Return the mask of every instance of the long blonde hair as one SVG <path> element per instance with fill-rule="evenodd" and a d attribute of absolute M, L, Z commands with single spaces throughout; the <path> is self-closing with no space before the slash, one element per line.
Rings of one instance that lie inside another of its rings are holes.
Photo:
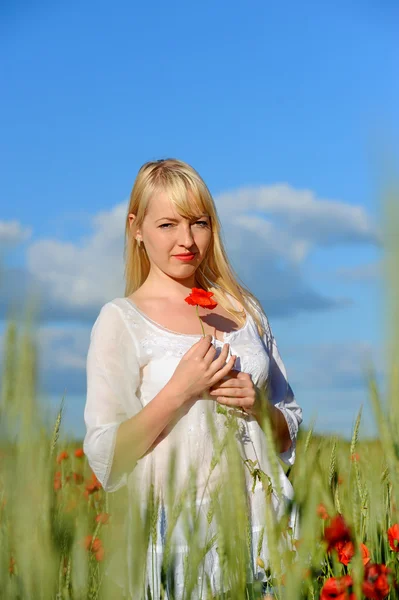
<path fill-rule="evenodd" d="M 139 170 L 132 189 L 126 218 L 124 255 L 125 265 L 125 296 L 129 296 L 143 284 L 149 274 L 150 264 L 145 248 L 139 246 L 134 234 L 143 222 L 149 200 L 154 193 L 161 190 L 165 192 L 179 214 L 192 220 L 200 214 L 209 214 L 212 232 L 211 241 L 206 255 L 196 272 L 196 279 L 200 288 L 213 292 L 215 300 L 243 326 L 245 322 L 245 313 L 235 308 L 228 296 L 228 293 L 245 308 L 254 317 L 260 336 L 265 332 L 259 314 L 260 302 L 243 284 L 238 282 L 238 278 L 228 259 L 221 237 L 221 227 L 212 195 L 203 180 L 194 168 L 180 160 L 169 158 L 145 163 Z M 133 228 L 130 227 L 128 213 L 136 215 Z"/>

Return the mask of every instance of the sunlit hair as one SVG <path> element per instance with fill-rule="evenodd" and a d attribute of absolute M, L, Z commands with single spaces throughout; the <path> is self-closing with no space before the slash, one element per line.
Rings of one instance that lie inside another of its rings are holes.
<path fill-rule="evenodd" d="M 217 302 L 238 320 L 241 327 L 245 322 L 245 314 L 234 307 L 226 293 L 237 299 L 254 318 L 260 333 L 263 333 L 261 321 L 252 304 L 259 305 L 259 301 L 243 284 L 238 282 L 238 278 L 228 259 L 221 237 L 221 228 L 213 198 L 206 184 L 194 168 L 180 160 L 169 158 L 145 163 L 139 170 L 131 192 L 126 218 L 124 255 L 125 263 L 125 296 L 129 296 L 143 284 L 149 274 L 150 263 L 144 246 L 139 247 L 135 233 L 143 222 L 149 201 L 153 194 L 160 191 L 165 192 L 176 210 L 182 216 L 192 220 L 206 213 L 210 218 L 212 236 L 206 255 L 196 272 L 197 286 L 207 291 L 212 291 Z M 137 216 L 131 228 L 129 222 L 129 212 Z"/>

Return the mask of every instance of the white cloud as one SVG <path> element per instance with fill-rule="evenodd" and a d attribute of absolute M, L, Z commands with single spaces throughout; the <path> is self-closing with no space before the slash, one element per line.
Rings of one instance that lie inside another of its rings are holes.
<path fill-rule="evenodd" d="M 309 251 L 312 246 L 334 246 L 342 243 L 379 245 L 381 240 L 381 234 L 363 207 L 348 204 L 340 201 L 317 198 L 311 190 L 297 190 L 287 184 L 276 184 L 276 185 L 253 188 L 244 188 L 218 196 L 217 201 L 218 208 L 223 217 L 234 222 L 238 215 L 243 216 L 251 215 L 251 227 L 254 227 L 253 218 L 258 219 L 260 225 L 267 219 L 273 219 L 277 230 L 277 236 L 284 232 L 295 244 L 299 239 L 306 244 Z"/>
<path fill-rule="evenodd" d="M 87 237 L 78 243 L 68 243 L 55 240 L 41 240 L 34 243 L 29 247 L 27 254 L 27 267 L 32 276 L 45 287 L 54 302 L 59 302 L 72 309 L 97 306 L 113 295 L 124 291 L 123 274 L 123 240 L 126 205 L 124 203 L 116 206 L 108 212 L 103 212 L 93 217 L 93 234 Z"/>
<path fill-rule="evenodd" d="M 0 221 L 0 250 L 7 250 L 12 248 L 20 244 L 28 239 L 31 235 L 32 231 L 30 227 L 23 227 L 19 222 L 15 220 L 11 221 Z"/>
<path fill-rule="evenodd" d="M 90 332 L 89 327 L 83 327 L 47 326 L 47 327 L 37 327 L 37 338 L 38 350 L 43 367 L 47 371 L 51 371 L 55 369 L 75 369 L 82 372 L 86 367 L 86 352 L 88 347 Z"/>

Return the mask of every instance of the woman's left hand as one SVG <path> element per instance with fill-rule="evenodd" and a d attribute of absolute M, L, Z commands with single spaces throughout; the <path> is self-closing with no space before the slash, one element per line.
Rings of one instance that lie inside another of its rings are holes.
<path fill-rule="evenodd" d="M 269 416 L 276 445 L 279 452 L 284 452 L 288 450 L 292 443 L 288 426 L 286 419 L 281 411 L 267 400 L 267 393 L 263 393 L 253 382 L 249 374 L 235 370 L 231 370 L 229 374 L 213 386 L 209 387 L 209 393 L 220 404 L 237 409 L 241 409 L 245 412 L 255 417 L 261 427 L 263 427 L 264 410 Z"/>
<path fill-rule="evenodd" d="M 260 395 L 259 390 L 253 383 L 250 375 L 244 372 L 232 370 L 229 374 L 213 386 L 209 388 L 210 395 L 220 404 L 235 408 L 240 408 L 249 414 L 254 415 L 259 412 L 260 406 Z"/>

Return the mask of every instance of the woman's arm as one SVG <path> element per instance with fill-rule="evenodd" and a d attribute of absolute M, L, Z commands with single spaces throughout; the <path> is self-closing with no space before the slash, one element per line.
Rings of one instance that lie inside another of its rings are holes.
<path fill-rule="evenodd" d="M 137 414 L 121 423 L 117 431 L 110 477 L 117 480 L 126 472 L 132 472 L 137 461 L 154 448 L 169 433 L 171 428 L 188 409 L 186 399 L 180 394 L 169 381 L 162 390 Z"/>
<path fill-rule="evenodd" d="M 285 366 L 278 349 L 277 344 L 267 317 L 265 313 L 259 305 L 255 304 L 255 308 L 258 310 L 264 330 L 264 334 L 262 339 L 270 360 L 266 394 L 261 394 L 269 400 L 265 406 L 269 413 L 273 429 L 276 439 L 276 445 L 280 449 L 280 457 L 286 464 L 293 465 L 295 461 L 297 436 L 300 424 L 302 423 L 302 409 L 298 404 L 292 389 L 289 383 Z M 289 436 L 289 441 L 287 437 L 287 429 Z"/>
<path fill-rule="evenodd" d="M 252 413 L 262 428 L 264 427 L 264 418 L 265 416 L 269 418 L 277 450 L 281 453 L 289 450 L 292 444 L 290 433 L 286 419 L 281 411 L 268 401 L 266 390 L 261 390 L 257 387 L 257 398 Z"/>

